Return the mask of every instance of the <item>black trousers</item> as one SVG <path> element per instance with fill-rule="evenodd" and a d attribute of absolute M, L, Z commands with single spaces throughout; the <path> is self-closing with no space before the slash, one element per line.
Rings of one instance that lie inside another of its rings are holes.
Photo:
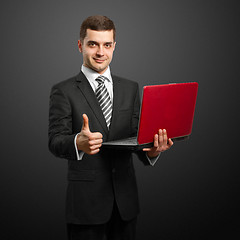
<path fill-rule="evenodd" d="M 114 205 L 112 215 L 110 219 L 107 223 L 103 224 L 95 225 L 83 225 L 71 224 L 67 224 L 68 239 L 71 240 L 135 240 L 136 232 L 136 226 L 137 218 L 135 218 L 129 221 L 124 221 L 122 220 L 117 207 L 115 203 Z"/>

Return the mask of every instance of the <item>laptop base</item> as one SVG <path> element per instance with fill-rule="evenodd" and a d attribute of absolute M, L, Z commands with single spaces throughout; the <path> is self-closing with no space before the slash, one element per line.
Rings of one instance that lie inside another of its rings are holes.
<path fill-rule="evenodd" d="M 113 148 L 117 150 L 121 149 L 124 150 L 138 151 L 143 149 L 144 148 L 149 148 L 153 147 L 153 142 L 142 144 L 138 144 L 137 139 L 137 137 L 131 137 L 129 138 L 123 139 L 111 141 L 105 142 L 102 143 L 102 147 L 107 148 Z M 189 137 L 189 135 L 185 136 L 183 136 L 170 139 L 174 142 L 174 141 L 178 141 L 187 140 Z"/>
<path fill-rule="evenodd" d="M 144 148 L 149 148 L 153 146 L 153 142 L 149 143 L 142 144 L 138 144 L 137 139 L 137 137 L 131 137 L 129 138 L 123 139 L 111 141 L 105 142 L 102 143 L 102 147 L 106 148 L 110 148 L 126 150 L 136 151 L 141 150 Z"/>

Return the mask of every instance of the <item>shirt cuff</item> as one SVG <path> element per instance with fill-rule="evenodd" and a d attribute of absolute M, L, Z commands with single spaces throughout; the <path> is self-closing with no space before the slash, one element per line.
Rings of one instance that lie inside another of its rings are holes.
<path fill-rule="evenodd" d="M 159 153 L 159 155 L 157 157 L 153 158 L 150 159 L 147 154 L 146 152 L 146 156 L 151 166 L 154 166 L 158 159 L 161 153 Z"/>
<path fill-rule="evenodd" d="M 83 151 L 80 152 L 78 151 L 76 142 L 78 134 L 77 133 L 74 139 L 74 142 L 76 153 L 77 160 L 82 160 L 84 153 Z"/>

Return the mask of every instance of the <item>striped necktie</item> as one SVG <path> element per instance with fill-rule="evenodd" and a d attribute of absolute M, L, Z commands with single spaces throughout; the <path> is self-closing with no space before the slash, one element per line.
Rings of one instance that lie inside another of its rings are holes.
<path fill-rule="evenodd" d="M 107 78 L 101 75 L 95 80 L 98 82 L 98 86 L 95 93 L 98 101 L 101 108 L 106 121 L 107 127 L 109 128 L 111 120 L 112 112 L 112 103 L 109 94 L 105 85 L 104 82 Z"/>

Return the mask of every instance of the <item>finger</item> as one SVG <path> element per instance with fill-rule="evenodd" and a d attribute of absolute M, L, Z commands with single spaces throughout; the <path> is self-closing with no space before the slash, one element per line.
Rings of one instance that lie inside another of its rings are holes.
<path fill-rule="evenodd" d="M 89 140 L 91 140 L 102 139 L 103 137 L 103 135 L 99 132 L 93 132 L 95 133 L 91 133 L 90 137 L 89 135 Z"/>
<path fill-rule="evenodd" d="M 168 140 L 168 145 L 171 146 L 175 143 L 171 140 L 171 139 L 170 137 Z"/>
<path fill-rule="evenodd" d="M 82 131 L 84 129 L 85 130 L 89 130 L 90 131 L 89 127 L 89 123 L 88 116 L 85 114 L 83 114 L 83 120 Z"/>
<path fill-rule="evenodd" d="M 155 134 L 154 137 L 154 143 L 153 145 L 156 149 L 158 147 L 159 139 L 159 138 L 158 134 Z"/>
<path fill-rule="evenodd" d="M 163 145 L 167 145 L 167 139 L 168 141 L 167 135 L 167 133 L 166 129 L 163 129 Z"/>
<path fill-rule="evenodd" d="M 163 130 L 161 129 L 159 129 L 158 142 L 159 146 L 161 147 L 163 144 Z"/>
<path fill-rule="evenodd" d="M 100 151 L 99 147 L 98 149 L 92 150 L 87 154 L 93 155 L 96 154 Z"/>
<path fill-rule="evenodd" d="M 89 147 L 91 151 L 93 151 L 98 149 L 103 145 L 101 144 L 96 144 L 92 145 Z"/>
<path fill-rule="evenodd" d="M 103 141 L 101 140 L 103 139 L 95 139 L 90 141 L 89 142 L 90 147 L 91 146 L 96 145 L 101 145 Z"/>
<path fill-rule="evenodd" d="M 149 148 L 143 148 L 142 151 L 147 151 L 145 152 L 150 151 L 153 149 Z"/>

